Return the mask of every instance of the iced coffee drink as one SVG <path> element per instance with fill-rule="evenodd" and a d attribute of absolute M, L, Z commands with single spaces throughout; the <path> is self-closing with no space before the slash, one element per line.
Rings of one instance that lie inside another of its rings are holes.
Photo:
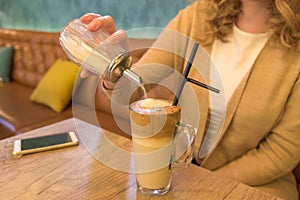
<path fill-rule="evenodd" d="M 145 194 L 164 194 L 170 189 L 171 175 L 170 162 L 172 141 L 176 124 L 180 121 L 180 108 L 177 106 L 172 106 L 172 102 L 160 99 L 149 99 L 139 100 L 130 105 L 130 114 L 132 138 L 134 147 L 137 183 L 140 191 Z"/>

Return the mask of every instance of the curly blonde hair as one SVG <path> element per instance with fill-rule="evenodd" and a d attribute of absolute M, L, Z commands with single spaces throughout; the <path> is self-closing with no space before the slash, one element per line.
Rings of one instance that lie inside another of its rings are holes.
<path fill-rule="evenodd" d="M 268 21 L 268 26 L 272 34 L 271 40 L 274 42 L 280 42 L 283 46 L 289 50 L 299 48 L 300 32 L 300 0 L 272 0 L 270 6 L 272 12 L 272 16 Z M 209 4 L 209 8 L 212 11 L 213 15 L 208 19 L 211 32 L 214 36 L 224 42 L 226 42 L 226 37 L 232 32 L 232 28 L 235 21 L 240 12 L 242 12 L 242 4 L 241 0 L 206 0 Z"/>

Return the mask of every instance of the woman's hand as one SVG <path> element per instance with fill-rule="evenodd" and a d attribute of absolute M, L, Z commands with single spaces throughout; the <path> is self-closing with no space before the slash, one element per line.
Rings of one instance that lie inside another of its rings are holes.
<path fill-rule="evenodd" d="M 116 31 L 116 27 L 113 18 L 110 16 L 102 16 L 98 14 L 92 13 L 88 13 L 80 17 L 80 21 L 84 23 L 88 24 L 88 25 L 87 29 L 92 32 L 95 32 L 102 28 L 105 28 L 108 33 L 111 34 L 115 33 Z"/>
<path fill-rule="evenodd" d="M 92 13 L 88 13 L 80 17 L 80 21 L 88 25 L 87 27 L 88 31 L 95 32 L 101 29 L 105 29 L 108 34 L 110 34 L 111 35 L 107 38 L 107 42 L 111 44 L 117 44 L 121 45 L 124 49 L 128 49 L 127 36 L 125 31 L 123 30 L 116 30 L 116 27 L 113 18 L 110 16 L 102 16 L 98 14 Z M 115 84 L 107 80 L 104 80 L 103 84 L 106 89 L 113 89 L 114 85 Z M 92 72 L 89 71 L 85 69 L 83 69 L 80 74 L 81 78 L 85 78 L 89 76 Z"/>

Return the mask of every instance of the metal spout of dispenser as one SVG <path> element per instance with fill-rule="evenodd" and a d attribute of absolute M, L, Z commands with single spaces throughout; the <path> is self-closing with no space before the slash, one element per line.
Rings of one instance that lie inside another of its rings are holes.
<path fill-rule="evenodd" d="M 143 83 L 142 78 L 134 72 L 129 69 L 127 69 L 123 71 L 123 75 L 127 78 L 132 82 L 138 86 L 141 86 Z"/>
<path fill-rule="evenodd" d="M 105 78 L 113 82 L 117 82 L 123 75 L 127 78 L 132 82 L 138 86 L 142 85 L 143 82 L 141 77 L 134 72 L 130 70 L 132 63 L 132 57 L 126 52 L 120 54 L 115 58 L 113 60 L 107 68 L 105 72 L 104 73 Z"/>

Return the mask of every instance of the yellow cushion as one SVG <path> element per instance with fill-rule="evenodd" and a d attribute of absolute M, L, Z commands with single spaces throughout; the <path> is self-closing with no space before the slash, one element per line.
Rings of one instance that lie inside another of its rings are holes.
<path fill-rule="evenodd" d="M 55 62 L 46 73 L 33 92 L 30 97 L 31 101 L 45 105 L 49 107 L 56 112 L 60 112 L 64 110 L 64 109 L 69 103 L 72 97 L 72 93 L 74 82 L 78 72 L 79 68 L 78 66 L 69 61 L 65 61 L 58 58 Z"/>

